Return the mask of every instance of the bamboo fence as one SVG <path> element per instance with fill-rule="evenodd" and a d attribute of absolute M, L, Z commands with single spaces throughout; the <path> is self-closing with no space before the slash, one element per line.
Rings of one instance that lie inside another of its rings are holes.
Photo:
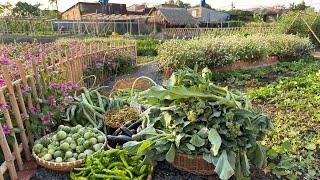
<path fill-rule="evenodd" d="M 23 161 L 28 161 L 32 160 L 31 149 L 34 143 L 34 137 L 29 119 L 30 115 L 28 110 L 34 107 L 40 109 L 39 98 L 43 98 L 43 88 L 50 88 L 48 87 L 43 87 L 45 80 L 41 78 L 40 73 L 47 72 L 48 74 L 57 73 L 62 74 L 64 82 L 70 81 L 77 82 L 81 82 L 79 85 L 89 87 L 93 85 L 93 80 L 86 83 L 82 81 L 84 75 L 84 71 L 90 67 L 94 69 L 97 60 L 109 61 L 104 59 L 106 53 L 118 53 L 121 55 L 130 56 L 130 60 L 132 60 L 133 66 L 136 62 L 137 54 L 135 43 L 120 44 L 118 43 L 106 43 L 102 42 L 93 42 L 88 45 L 90 46 L 82 46 L 77 49 L 73 55 L 71 51 L 57 51 L 56 49 L 52 49 L 50 53 L 50 61 L 47 61 L 44 57 L 38 64 L 33 60 L 30 67 L 24 67 L 20 61 L 16 61 L 20 75 L 20 79 L 13 81 L 10 80 L 10 70 L 6 65 L 2 65 L 3 77 L 6 85 L 0 88 L 0 108 L 2 112 L 5 123 L 0 125 L 0 144 L 5 160 L 0 166 L 0 180 L 4 180 L 4 175 L 8 170 L 11 180 L 16 180 L 18 179 L 16 167 L 20 170 L 24 170 Z M 105 70 L 95 74 L 97 77 L 97 84 L 102 83 L 111 76 L 113 72 L 109 70 Z M 3 130 L 3 125 L 6 125 L 10 130 L 16 125 L 22 131 L 18 132 L 11 131 L 10 135 L 13 139 L 13 143 L 9 144 Z M 22 92 L 22 88 L 27 86 L 31 88 L 30 93 L 24 94 Z M 5 106 L 7 101 L 9 101 L 11 106 L 10 113 L 7 107 Z M 17 133 L 19 137 L 15 137 Z"/>
<path fill-rule="evenodd" d="M 261 33 L 268 34 L 276 32 L 276 29 L 273 27 L 230 27 L 228 28 L 168 28 L 164 29 L 164 34 L 166 37 L 173 38 L 175 37 L 179 38 L 183 38 L 185 37 L 190 38 L 199 36 L 203 34 L 218 33 L 228 34 L 239 33 Z"/>

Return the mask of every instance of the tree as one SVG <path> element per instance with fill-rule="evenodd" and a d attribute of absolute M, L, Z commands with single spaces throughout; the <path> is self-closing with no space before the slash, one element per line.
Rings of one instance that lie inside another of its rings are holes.
<path fill-rule="evenodd" d="M 166 4 L 175 4 L 174 1 L 175 0 L 170 0 L 165 3 Z"/>
<path fill-rule="evenodd" d="M 58 0 L 48 0 L 51 5 L 55 5 L 56 7 L 57 12 L 58 10 Z"/>
<path fill-rule="evenodd" d="M 41 11 L 39 7 L 40 7 L 40 5 L 39 3 L 34 5 L 32 5 L 28 3 L 19 1 L 15 6 L 12 11 L 15 16 L 40 16 L 40 11 Z"/>
<path fill-rule="evenodd" d="M 8 16 L 12 15 L 12 11 L 13 7 L 11 3 L 7 2 L 4 4 L 0 4 L 0 16 Z"/>
<path fill-rule="evenodd" d="M 191 8 L 191 5 L 188 3 L 184 3 L 183 1 L 179 0 L 177 0 L 175 4 L 180 8 L 187 8 L 185 9 Z"/>
<path fill-rule="evenodd" d="M 295 11 L 303 11 L 309 8 L 309 6 L 306 6 L 305 2 L 303 0 L 301 3 L 297 4 L 294 3 L 290 4 L 290 10 Z"/>
<path fill-rule="evenodd" d="M 210 6 L 210 5 L 206 3 L 204 7 L 205 8 L 215 10 L 215 9 Z M 192 6 L 195 7 L 200 7 L 200 5 L 194 5 L 196 6 Z"/>

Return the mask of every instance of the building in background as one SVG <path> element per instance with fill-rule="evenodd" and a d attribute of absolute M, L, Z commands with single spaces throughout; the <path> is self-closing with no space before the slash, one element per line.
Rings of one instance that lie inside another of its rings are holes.
<path fill-rule="evenodd" d="M 95 3 L 79 2 L 68 9 L 62 13 L 62 19 L 65 20 L 81 20 L 83 15 L 85 15 L 95 13 L 99 14 L 100 13 L 107 14 L 107 15 L 111 14 L 122 15 L 126 15 L 127 13 L 126 4 L 121 4 L 109 3 L 105 5 L 101 5 L 100 3 Z"/>
<path fill-rule="evenodd" d="M 149 14 L 148 18 L 145 20 L 149 23 L 154 23 L 159 24 L 163 27 L 188 27 L 186 26 L 195 27 L 197 24 L 197 20 L 184 8 L 171 8 L 173 7 L 168 8 L 164 8 L 160 7 L 161 8 L 153 8 Z"/>
<path fill-rule="evenodd" d="M 188 9 L 188 12 L 197 20 L 200 25 L 202 23 L 207 24 L 217 24 L 225 22 L 229 20 L 230 20 L 230 15 L 226 13 L 221 12 L 203 7 L 196 7 Z"/>

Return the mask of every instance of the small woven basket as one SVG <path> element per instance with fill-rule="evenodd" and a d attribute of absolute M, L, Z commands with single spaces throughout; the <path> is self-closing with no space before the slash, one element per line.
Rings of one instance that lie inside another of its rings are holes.
<path fill-rule="evenodd" d="M 172 165 L 177 169 L 199 175 L 203 175 L 210 176 L 214 174 L 214 166 L 203 159 L 204 158 L 200 155 L 193 157 L 192 157 L 189 155 L 180 153 L 176 153 L 175 159 Z"/>
<path fill-rule="evenodd" d="M 122 89 L 126 89 L 139 90 L 143 91 L 146 90 L 155 85 L 155 83 L 148 79 L 141 79 L 145 77 L 142 77 L 138 78 L 132 78 L 124 79 L 117 81 L 114 85 L 112 90 L 111 91 L 110 96 L 114 95 L 115 91 Z"/>
<path fill-rule="evenodd" d="M 126 123 L 126 119 L 123 118 L 125 117 L 121 117 L 122 122 L 114 122 L 110 120 L 112 115 L 114 115 L 112 114 L 118 111 L 116 110 L 112 111 L 107 111 L 104 115 L 104 121 L 105 125 L 114 129 L 118 129 L 119 128 Z M 128 107 L 128 111 L 125 111 L 126 114 L 123 114 L 123 116 L 135 116 L 139 116 L 140 112 L 139 109 L 130 107 Z M 135 117 L 133 117 L 134 120 Z M 130 113 L 132 114 L 129 114 Z"/>
<path fill-rule="evenodd" d="M 80 167 L 85 161 L 84 159 L 80 160 L 78 160 L 71 162 L 66 162 L 58 163 L 54 162 L 46 161 L 42 159 L 35 154 L 34 150 L 32 150 L 32 154 L 35 159 L 37 164 L 47 169 L 56 170 L 54 171 L 59 171 L 68 172 L 74 169 L 75 168 Z M 107 138 L 106 140 L 105 134 L 100 131 L 98 132 L 103 135 L 105 137 L 105 141 L 103 147 L 102 145 L 101 149 L 96 152 L 92 155 L 90 156 L 92 156 L 103 150 L 107 143 Z M 55 133 L 51 133 L 43 137 L 44 138 L 50 137 Z"/>

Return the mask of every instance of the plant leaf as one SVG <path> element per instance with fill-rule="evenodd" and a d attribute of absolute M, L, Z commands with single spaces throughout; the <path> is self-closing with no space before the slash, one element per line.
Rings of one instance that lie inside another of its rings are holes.
<path fill-rule="evenodd" d="M 164 118 L 165 122 L 165 126 L 168 127 L 170 124 L 172 120 L 172 117 L 168 111 L 164 111 L 163 113 L 162 111 L 162 114 Z"/>
<path fill-rule="evenodd" d="M 175 144 L 177 148 L 179 148 L 181 139 L 184 137 L 184 134 L 178 134 L 175 138 Z"/>
<path fill-rule="evenodd" d="M 211 128 L 208 134 L 208 138 L 212 146 L 211 149 L 211 151 L 215 157 L 218 154 L 222 141 L 220 136 L 216 130 L 217 129 L 212 128 L 212 130 Z"/>
<path fill-rule="evenodd" d="M 195 150 L 195 146 L 191 145 L 193 144 L 186 143 L 187 148 L 192 151 L 194 151 Z"/>
<path fill-rule="evenodd" d="M 221 155 L 220 155 L 219 159 L 215 168 L 215 172 L 218 174 L 220 179 L 225 180 L 229 179 L 234 173 L 234 171 L 228 160 L 228 158 L 227 154 L 225 150 L 223 150 Z"/>
<path fill-rule="evenodd" d="M 144 141 L 143 142 L 139 148 L 138 147 L 137 153 L 138 155 L 142 155 L 153 143 L 153 141 L 149 139 L 148 139 Z"/>
<path fill-rule="evenodd" d="M 205 140 L 201 138 L 198 134 L 196 134 L 192 135 L 192 138 L 190 139 L 190 143 L 194 146 L 196 147 L 200 147 L 204 145 L 205 144 Z"/>
<path fill-rule="evenodd" d="M 172 143 L 170 148 L 168 152 L 166 154 L 166 160 L 171 163 L 173 163 L 175 158 L 176 150 L 174 143 Z"/>

